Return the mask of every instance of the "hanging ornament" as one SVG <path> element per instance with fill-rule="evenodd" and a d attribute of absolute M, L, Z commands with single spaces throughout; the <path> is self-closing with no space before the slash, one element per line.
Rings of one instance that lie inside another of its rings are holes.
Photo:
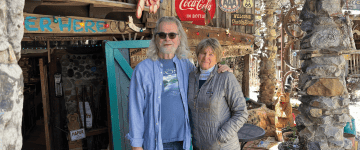
<path fill-rule="evenodd" d="M 186 32 L 188 32 L 188 29 L 186 29 Z"/>
<path fill-rule="evenodd" d="M 219 33 L 217 33 L 217 36 L 219 36 Z"/>
<path fill-rule="evenodd" d="M 107 24 L 104 24 L 104 28 L 109 28 L 109 24 L 105 23 Z"/>
<path fill-rule="evenodd" d="M 199 35 L 199 31 L 195 34 Z"/>
<path fill-rule="evenodd" d="M 235 40 L 235 37 L 233 37 L 233 40 Z"/>
<path fill-rule="evenodd" d="M 82 27 L 86 26 L 85 25 L 85 23 L 83 22 L 79 22 L 79 25 Z"/>
<path fill-rule="evenodd" d="M 58 21 L 54 15 L 53 17 L 53 21 L 54 23 L 58 23 Z"/>
<path fill-rule="evenodd" d="M 146 28 L 142 28 L 138 27 L 133 23 L 133 19 L 132 16 L 128 16 L 129 20 L 128 25 L 131 29 L 137 32 L 140 32 L 140 30 L 144 30 L 142 31 L 146 30 Z"/>
<path fill-rule="evenodd" d="M 143 29 L 141 27 L 140 32 L 143 32 Z"/>
<path fill-rule="evenodd" d="M 209 37 L 209 33 L 208 32 L 207 37 Z"/>

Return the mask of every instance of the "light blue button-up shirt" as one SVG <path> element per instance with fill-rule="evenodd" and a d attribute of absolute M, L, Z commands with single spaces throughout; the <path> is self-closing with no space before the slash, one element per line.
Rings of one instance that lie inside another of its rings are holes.
<path fill-rule="evenodd" d="M 154 61 L 147 59 L 138 64 L 134 70 L 130 84 L 129 97 L 129 105 L 128 103 L 129 111 L 129 132 L 126 136 L 130 141 L 132 147 L 144 147 L 145 150 L 163 150 L 163 144 L 161 134 L 161 97 L 163 78 L 163 72 L 162 64 L 158 60 Z M 187 96 L 188 88 L 188 76 L 191 71 L 195 70 L 195 66 L 187 59 L 178 59 L 176 56 L 172 59 L 176 66 L 179 87 L 185 113 L 185 117 L 186 123 L 184 139 L 184 149 L 189 149 L 190 146 L 191 133 L 188 112 Z"/>

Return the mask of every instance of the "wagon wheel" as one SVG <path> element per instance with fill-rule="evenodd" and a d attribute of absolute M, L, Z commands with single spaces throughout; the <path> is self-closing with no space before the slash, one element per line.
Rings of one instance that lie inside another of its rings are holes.
<path fill-rule="evenodd" d="M 291 8 L 290 9 L 284 17 L 283 16 L 282 22 L 285 32 L 290 36 L 296 38 L 300 38 L 302 37 L 304 32 L 301 32 L 301 34 L 297 36 L 293 35 L 289 28 L 289 26 L 295 25 L 300 26 L 301 22 L 299 18 L 299 14 L 298 9 L 297 11 L 298 6 L 295 6 Z"/>

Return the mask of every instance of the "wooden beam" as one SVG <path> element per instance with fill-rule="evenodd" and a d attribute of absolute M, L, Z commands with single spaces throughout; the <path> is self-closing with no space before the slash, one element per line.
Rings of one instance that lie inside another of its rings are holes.
<path fill-rule="evenodd" d="M 250 66 L 250 55 L 248 54 L 249 55 L 245 55 L 244 60 L 244 68 L 243 73 L 242 84 L 242 88 L 244 96 L 245 97 L 250 97 L 250 79 L 249 74 L 250 76 L 249 72 Z"/>
<path fill-rule="evenodd" d="M 46 146 L 46 150 L 51 150 L 51 136 L 50 134 L 52 133 L 49 126 L 50 118 L 50 108 L 49 101 L 48 86 L 47 67 L 44 63 L 43 58 L 40 58 L 39 61 L 40 78 L 41 82 L 42 100 L 43 108 L 44 120 L 45 134 Z"/>
<path fill-rule="evenodd" d="M 95 129 L 88 131 L 86 131 L 86 136 L 90 136 L 97 135 L 104 133 L 107 133 L 108 132 L 108 128 L 106 127 L 103 128 Z"/>
<path fill-rule="evenodd" d="M 62 57 L 57 57 L 56 55 L 52 54 L 51 59 L 52 59 L 50 64 L 49 62 L 49 89 L 48 93 L 50 94 L 49 99 L 51 99 L 50 103 L 52 107 L 51 108 L 51 125 L 53 128 L 58 127 L 62 127 L 65 125 L 66 121 L 62 120 L 66 114 L 67 113 L 63 113 L 64 102 L 65 102 L 63 98 L 57 98 L 55 95 L 55 84 L 54 73 L 59 72 L 60 68 L 57 68 L 57 64 L 56 62 Z M 52 130 L 52 148 L 55 150 L 60 150 L 64 149 L 67 144 L 65 144 L 66 140 L 66 137 L 64 140 L 65 135 L 64 132 L 58 129 L 57 129 Z"/>
<path fill-rule="evenodd" d="M 136 9 L 137 5 L 135 4 L 128 3 L 115 1 L 101 0 L 68 0 L 66 1 L 74 2 L 78 2 L 90 4 L 94 4 L 94 7 L 98 6 L 101 7 L 119 7 L 123 8 Z M 147 6 L 145 6 L 144 9 L 144 11 L 149 11 L 149 7 Z"/>

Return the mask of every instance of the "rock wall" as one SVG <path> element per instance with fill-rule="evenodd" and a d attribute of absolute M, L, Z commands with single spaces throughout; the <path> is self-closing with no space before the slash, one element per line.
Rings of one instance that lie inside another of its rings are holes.
<path fill-rule="evenodd" d="M 23 16 L 24 0 L 0 0 L 0 96 L 0 149 L 7 150 L 21 150 L 22 146 L 22 135 L 21 131 L 23 102 L 23 89 L 24 87 L 22 71 L 20 67 L 17 63 L 20 58 L 21 45 L 21 41 L 23 37 L 24 29 L 23 23 L 24 19 Z"/>
<path fill-rule="evenodd" d="M 342 14 L 341 9 L 344 4 L 344 0 L 306 0 L 305 4 L 299 18 L 303 20 L 300 28 L 307 33 L 301 41 L 300 47 L 304 56 L 311 56 L 309 57 L 303 57 L 304 61 L 301 68 L 303 73 L 300 76 L 299 82 L 300 94 L 302 95 L 299 99 L 302 103 L 299 108 L 301 114 L 296 117 L 296 122 L 300 138 L 300 142 L 304 143 L 301 149 L 316 150 L 337 150 L 350 149 L 352 144 L 351 141 L 343 137 L 343 133 L 346 122 L 351 122 L 348 105 L 350 101 L 348 97 L 348 93 L 346 87 L 345 76 L 346 62 L 343 56 L 337 53 L 342 51 L 352 49 L 351 38 L 349 34 L 351 30 L 350 20 Z"/>

